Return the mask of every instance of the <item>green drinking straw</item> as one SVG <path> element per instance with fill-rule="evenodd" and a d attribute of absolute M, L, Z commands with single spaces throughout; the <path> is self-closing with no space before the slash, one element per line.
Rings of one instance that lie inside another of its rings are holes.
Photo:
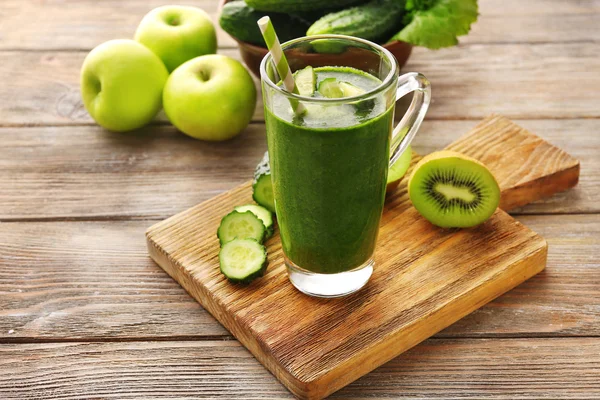
<path fill-rule="evenodd" d="M 277 71 L 281 78 L 284 86 L 287 91 L 295 94 L 299 94 L 299 92 L 295 82 L 287 60 L 283 52 L 282 48 L 271 21 L 268 16 L 264 16 L 257 21 L 259 27 L 262 33 L 264 40 L 276 66 Z M 296 114 L 301 114 L 305 111 L 305 107 L 295 99 L 290 99 L 291 106 Z"/>

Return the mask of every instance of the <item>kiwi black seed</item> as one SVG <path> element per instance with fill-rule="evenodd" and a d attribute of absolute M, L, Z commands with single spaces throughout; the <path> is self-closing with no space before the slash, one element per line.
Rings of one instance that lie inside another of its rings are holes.
<path fill-rule="evenodd" d="M 440 151 L 431 154 L 424 158 L 415 166 L 408 184 L 409 195 L 414 206 L 425 218 L 435 225 L 448 228 L 462 228 L 476 226 L 486 221 L 494 212 L 499 205 L 500 197 L 500 191 L 497 181 L 485 165 L 471 158 L 452 151 Z"/>

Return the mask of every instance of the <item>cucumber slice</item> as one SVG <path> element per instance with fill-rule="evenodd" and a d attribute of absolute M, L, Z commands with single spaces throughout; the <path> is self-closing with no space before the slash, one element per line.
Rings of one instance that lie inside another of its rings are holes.
<path fill-rule="evenodd" d="M 253 280 L 263 275 L 267 266 L 267 252 L 265 246 L 252 239 L 235 239 L 223 245 L 219 253 L 220 270 L 231 282 L 249 283 Z"/>
<path fill-rule="evenodd" d="M 266 229 L 266 235 L 265 239 L 270 237 L 273 233 L 274 229 L 274 223 L 272 213 L 267 209 L 259 205 L 251 204 L 247 204 L 249 205 L 238 206 L 233 209 L 241 213 L 248 211 L 252 212 L 255 215 L 262 221 Z"/>
<path fill-rule="evenodd" d="M 255 169 L 254 175 L 253 192 L 253 199 L 260 205 L 275 214 L 274 198 L 270 170 L 270 164 L 269 153 L 267 151 Z"/>
<path fill-rule="evenodd" d="M 410 144 L 398 159 L 389 169 L 388 174 L 386 190 L 386 193 L 391 193 L 399 184 L 402 179 L 405 175 L 410 165 L 412 157 L 412 150 Z"/>
<path fill-rule="evenodd" d="M 344 93 L 344 97 L 352 97 L 361 95 L 367 92 L 365 90 L 350 83 L 341 81 L 339 85 L 343 92 Z"/>
<path fill-rule="evenodd" d="M 275 213 L 274 197 L 273 193 L 273 189 L 270 172 L 268 173 L 264 173 L 258 177 L 255 181 L 253 185 L 253 197 L 254 201 L 265 208 L 274 213 Z"/>
<path fill-rule="evenodd" d="M 344 97 L 344 92 L 336 78 L 327 78 L 319 83 L 318 90 L 320 94 L 327 98 L 340 98 Z"/>
<path fill-rule="evenodd" d="M 253 213 L 249 211 L 243 212 L 239 212 L 234 210 L 223 218 L 217 232 L 217 233 L 221 246 L 235 239 L 253 239 L 259 243 L 262 243 L 266 234 L 266 229 L 262 221 Z"/>
<path fill-rule="evenodd" d="M 360 95 L 366 93 L 365 90 L 350 83 L 342 81 L 338 82 L 336 78 L 327 78 L 320 82 L 318 90 L 324 97 L 331 98 L 335 98 L 352 97 Z"/>
<path fill-rule="evenodd" d="M 316 83 L 316 74 L 314 70 L 311 66 L 308 66 L 303 69 L 298 71 L 294 74 L 294 79 L 300 95 L 305 96 L 313 96 L 315 91 Z"/>
<path fill-rule="evenodd" d="M 369 99 L 350 103 L 354 106 L 358 116 L 363 117 L 367 117 L 371 112 L 375 104 L 374 99 Z M 340 82 L 340 86 L 344 93 L 344 97 L 349 97 L 358 96 L 367 92 L 365 90 L 350 83 L 346 82 Z"/>
<path fill-rule="evenodd" d="M 327 78 L 320 82 L 318 90 L 324 97 L 331 98 L 339 98 L 359 96 L 367 92 L 365 90 L 350 83 L 342 81 L 338 82 L 335 78 Z M 368 99 L 349 103 L 355 107 L 358 117 L 367 117 L 372 110 L 375 103 L 373 99 Z"/>

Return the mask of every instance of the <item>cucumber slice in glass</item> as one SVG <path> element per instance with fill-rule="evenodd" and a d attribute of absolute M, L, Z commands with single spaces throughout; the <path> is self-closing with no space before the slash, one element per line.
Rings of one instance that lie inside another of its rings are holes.
<path fill-rule="evenodd" d="M 252 212 L 255 215 L 262 221 L 266 229 L 266 238 L 270 237 L 273 233 L 274 227 L 273 214 L 267 209 L 259 205 L 251 204 L 246 204 L 248 205 L 238 206 L 233 209 L 241 213 L 248 211 Z"/>
<path fill-rule="evenodd" d="M 300 95 L 310 97 L 314 94 L 316 86 L 316 74 L 314 70 L 311 66 L 308 66 L 303 69 L 298 71 L 294 75 L 294 79 Z"/>
<path fill-rule="evenodd" d="M 220 270 L 231 282 L 249 283 L 253 280 L 263 275 L 267 266 L 267 252 L 265 246 L 252 239 L 235 239 L 223 245 L 219 253 Z"/>
<path fill-rule="evenodd" d="M 318 90 L 324 97 L 331 98 L 335 98 L 352 97 L 361 95 L 367 92 L 365 90 L 350 83 L 342 81 L 341 82 L 334 78 L 327 78 L 320 82 Z"/>
<path fill-rule="evenodd" d="M 252 239 L 262 244 L 266 234 L 266 229 L 262 221 L 255 214 L 250 211 L 240 212 L 234 210 L 223 218 L 217 232 L 217 233 L 221 246 L 235 239 Z"/>
<path fill-rule="evenodd" d="M 344 94 L 344 97 L 349 97 L 358 96 L 363 94 L 367 92 L 363 89 L 351 84 L 352 83 L 344 82 L 343 81 L 339 83 L 339 85 L 342 90 Z"/>
<path fill-rule="evenodd" d="M 327 98 L 340 98 L 345 97 L 344 92 L 336 78 L 327 78 L 320 82 L 318 86 L 318 90 L 321 95 Z"/>
<path fill-rule="evenodd" d="M 324 97 L 331 98 L 339 98 L 359 96 L 367 92 L 365 90 L 350 83 L 342 81 L 337 81 L 336 78 L 327 78 L 320 82 L 318 90 Z M 355 108 L 357 116 L 361 118 L 367 117 L 373 109 L 375 103 L 373 99 L 368 99 L 349 103 Z"/>
<path fill-rule="evenodd" d="M 355 108 L 358 117 L 367 117 L 371 112 L 375 104 L 374 99 L 368 99 L 351 103 Z M 344 97 L 348 97 L 359 96 L 367 92 L 363 89 L 347 82 L 340 82 L 340 86 L 344 92 Z"/>

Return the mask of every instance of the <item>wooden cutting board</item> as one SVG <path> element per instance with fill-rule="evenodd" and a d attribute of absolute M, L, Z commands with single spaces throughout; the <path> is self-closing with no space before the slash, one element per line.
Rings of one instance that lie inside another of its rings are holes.
<path fill-rule="evenodd" d="M 376 265 L 371 279 L 361 291 L 343 298 L 329 299 L 313 298 L 300 293 L 288 281 L 283 263 L 280 241 L 277 233 L 267 243 L 270 263 L 266 275 L 248 286 L 232 285 L 219 273 L 217 229 L 220 221 L 234 206 L 252 202 L 249 182 L 150 227 L 146 234 L 150 256 L 234 335 L 292 392 L 300 398 L 319 399 L 341 388 L 441 330 L 541 271 L 546 265 L 547 245 L 544 239 L 499 209 L 486 224 L 471 229 L 446 230 L 433 226 L 421 217 L 411 205 L 404 180 L 394 194 L 387 198 L 375 257 Z M 496 176 L 502 190 L 501 208 L 506 211 L 575 186 L 579 175 L 579 161 L 501 116 L 492 116 L 485 119 L 470 132 L 448 147 L 484 162 Z M 412 166 L 421 157 L 414 155 Z"/>

